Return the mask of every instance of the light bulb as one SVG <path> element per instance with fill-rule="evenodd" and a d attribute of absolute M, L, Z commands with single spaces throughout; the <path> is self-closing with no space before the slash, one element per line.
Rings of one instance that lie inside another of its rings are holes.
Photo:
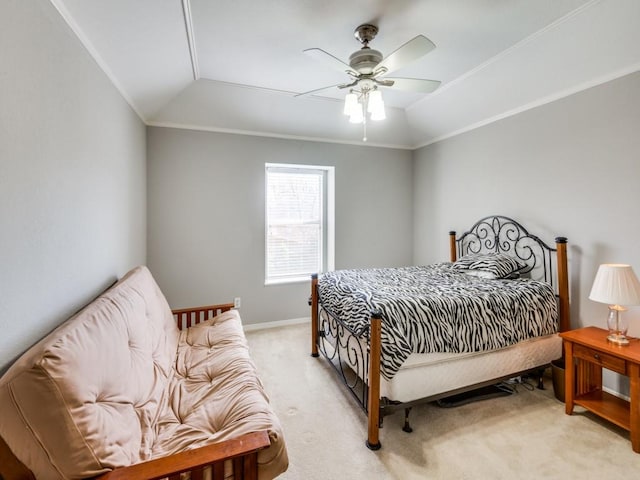
<path fill-rule="evenodd" d="M 359 105 L 358 106 L 357 95 L 354 93 L 348 93 L 345 98 L 345 103 L 343 112 L 345 115 L 352 116 L 354 111 L 358 109 Z"/>
<path fill-rule="evenodd" d="M 363 110 L 361 105 L 359 104 L 358 103 L 351 113 L 349 121 L 356 124 L 361 123 L 363 122 L 364 118 Z"/>
<path fill-rule="evenodd" d="M 381 91 L 377 90 L 373 90 L 369 95 L 368 104 L 368 110 L 371 114 L 371 119 L 375 121 L 384 120 L 386 117 Z"/>

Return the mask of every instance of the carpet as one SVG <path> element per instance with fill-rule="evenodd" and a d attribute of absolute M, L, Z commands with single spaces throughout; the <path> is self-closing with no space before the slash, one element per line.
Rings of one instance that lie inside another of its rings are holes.
<path fill-rule="evenodd" d="M 461 480 L 566 479 L 597 480 L 614 477 L 618 480 L 637 479 L 640 471 L 640 456 L 632 451 L 627 432 L 579 408 L 570 416 L 564 413 L 564 404 L 554 398 L 550 373 L 545 380 L 546 389 L 529 388 L 523 384 L 512 385 L 515 393 L 463 404 L 455 408 L 440 408 L 434 402 L 413 407 L 411 414 L 412 433 L 403 432 L 404 417 L 402 410 L 386 417 L 380 433 L 381 449 L 374 452 L 365 447 L 367 428 L 365 414 L 339 382 L 335 373 L 323 358 L 311 358 L 309 324 L 246 332 L 252 356 L 273 406 L 283 426 L 290 462 L 289 469 L 277 480 L 371 480 Z"/>

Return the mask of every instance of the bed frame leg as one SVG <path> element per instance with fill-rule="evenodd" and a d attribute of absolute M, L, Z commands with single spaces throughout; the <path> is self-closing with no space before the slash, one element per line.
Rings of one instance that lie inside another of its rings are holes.
<path fill-rule="evenodd" d="M 543 379 L 544 373 L 544 369 L 543 371 L 542 369 L 538 371 L 538 383 L 537 388 L 541 390 L 543 390 L 545 389 Z"/>
<path fill-rule="evenodd" d="M 568 274 L 567 251 L 567 237 L 556 237 L 557 263 L 558 294 L 559 300 L 559 332 L 562 332 L 570 330 L 570 314 L 569 297 Z"/>
<path fill-rule="evenodd" d="M 311 357 L 319 357 L 318 348 L 318 296 L 317 292 L 318 274 L 313 274 L 311 278 L 311 295 L 310 299 L 311 311 L 311 330 L 312 328 L 311 337 L 312 344 L 311 347 Z"/>
<path fill-rule="evenodd" d="M 402 429 L 404 432 L 411 433 L 413 430 L 410 425 L 409 420 L 409 416 L 411 411 L 411 407 L 407 408 L 405 408 L 404 425 Z"/>
<path fill-rule="evenodd" d="M 368 429 L 368 437 L 366 443 L 367 447 L 372 450 L 377 450 L 381 448 L 381 444 L 379 440 L 380 418 L 380 376 L 381 332 L 381 313 L 372 313 L 370 327 L 370 342 L 368 379 L 369 385 L 367 399 Z"/>
<path fill-rule="evenodd" d="M 450 247 L 450 260 L 453 264 L 457 259 L 457 255 L 456 236 L 456 231 L 450 231 L 449 233 Z"/>

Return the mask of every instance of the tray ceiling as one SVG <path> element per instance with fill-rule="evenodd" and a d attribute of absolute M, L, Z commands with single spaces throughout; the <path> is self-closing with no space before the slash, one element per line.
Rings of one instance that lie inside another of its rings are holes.
<path fill-rule="evenodd" d="M 377 25 L 380 32 L 370 45 L 387 55 L 418 34 L 426 35 L 438 48 L 393 75 L 442 80 L 442 86 L 430 95 L 383 90 L 388 119 L 369 124 L 368 145 L 413 149 L 635 71 L 640 70 L 640 31 L 637 27 L 640 16 L 640 3 L 636 0 L 393 0 L 325 0 L 221 1 L 199 0 L 51 0 L 94 58 L 146 124 L 346 143 L 362 143 L 362 126 L 350 124 L 342 114 L 344 92 L 337 89 L 299 98 L 295 94 L 345 81 L 349 78 L 302 54 L 304 49 L 318 47 L 347 62 L 350 54 L 361 48 L 352 31 L 363 22 Z"/>

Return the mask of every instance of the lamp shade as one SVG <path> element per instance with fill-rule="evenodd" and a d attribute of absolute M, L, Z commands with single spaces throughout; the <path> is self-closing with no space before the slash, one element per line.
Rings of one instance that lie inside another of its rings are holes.
<path fill-rule="evenodd" d="M 631 266 L 624 264 L 602 264 L 597 271 L 589 297 L 590 300 L 611 305 L 640 305 L 640 283 Z"/>

